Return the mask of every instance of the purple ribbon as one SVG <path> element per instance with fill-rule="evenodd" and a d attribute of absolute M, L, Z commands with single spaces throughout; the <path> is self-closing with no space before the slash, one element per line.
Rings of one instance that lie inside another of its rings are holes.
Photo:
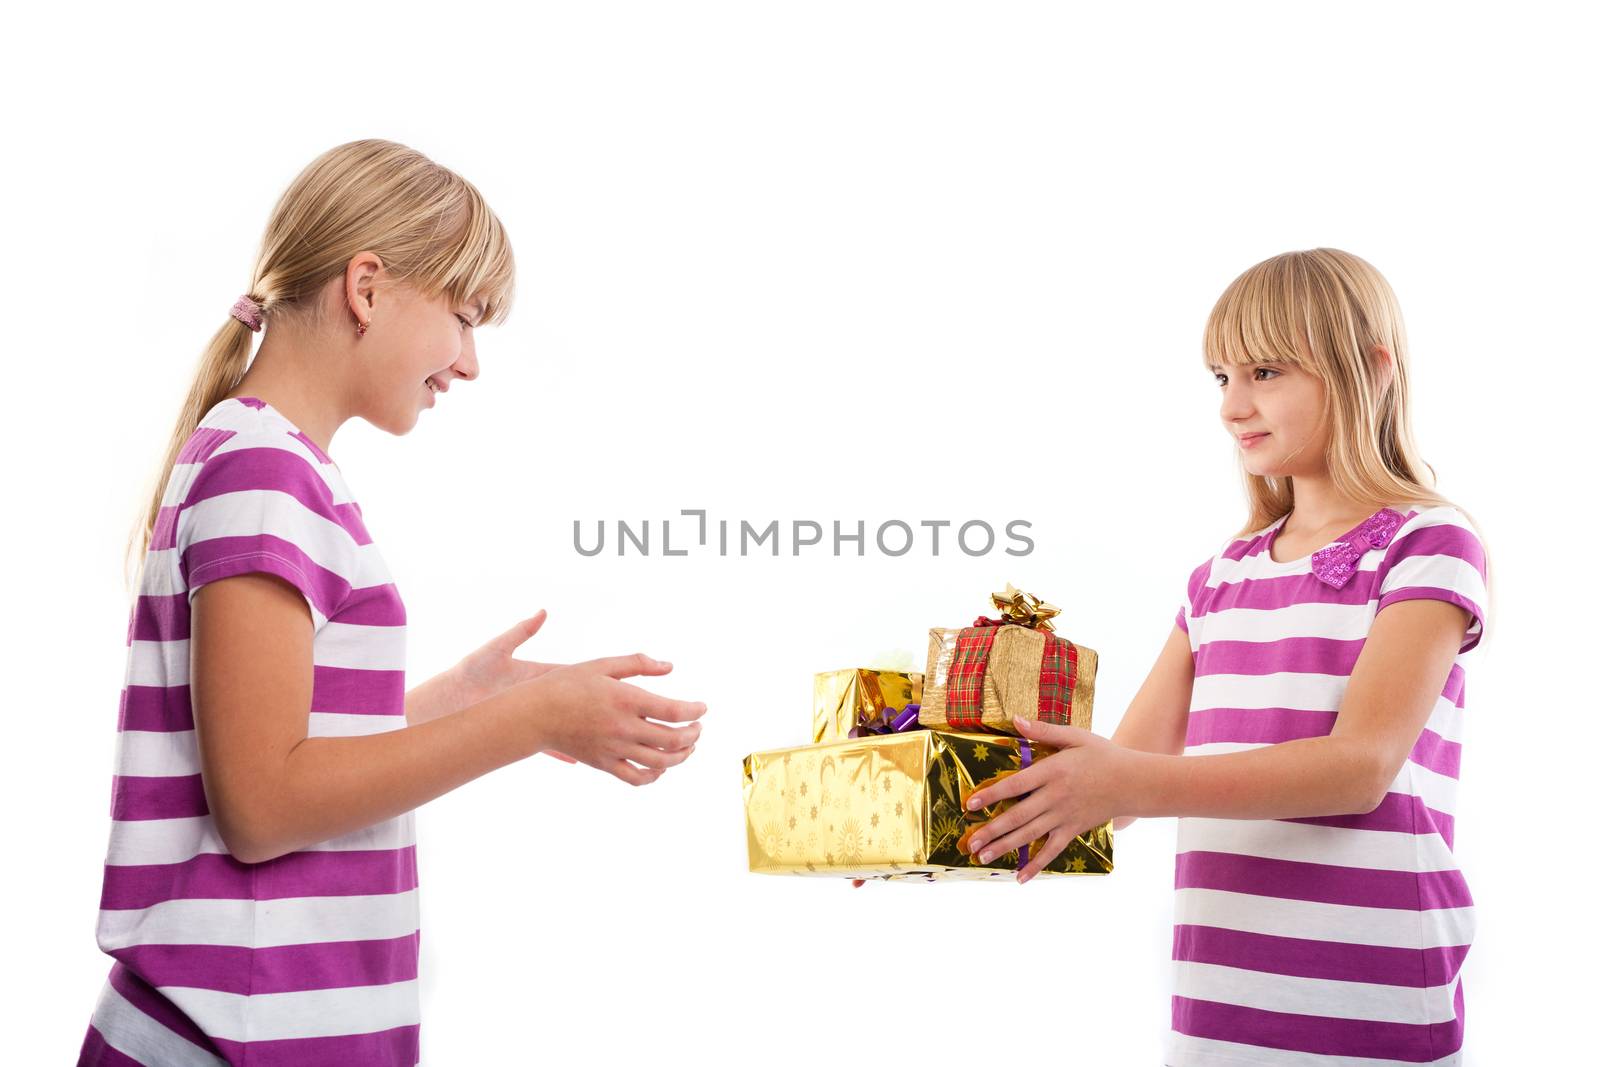
<path fill-rule="evenodd" d="M 1020 769 L 1027 769 L 1031 763 L 1031 748 L 1027 739 L 1019 739 Z M 1025 843 L 1019 847 L 1019 871 L 1028 865 L 1029 846 Z"/>
<path fill-rule="evenodd" d="M 920 710 L 920 704 L 910 704 L 894 718 L 890 725 L 890 729 L 894 732 L 903 732 L 917 724 Z"/>
<path fill-rule="evenodd" d="M 904 732 L 919 728 L 918 719 L 920 705 L 914 703 L 895 713 L 886 725 L 863 725 L 859 723 L 850 730 L 847 736 L 854 738 Z M 893 709 L 886 709 L 886 715 Z"/>

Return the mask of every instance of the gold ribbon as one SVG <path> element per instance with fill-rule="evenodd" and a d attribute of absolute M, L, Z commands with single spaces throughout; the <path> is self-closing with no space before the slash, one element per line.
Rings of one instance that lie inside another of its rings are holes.
<path fill-rule="evenodd" d="M 1045 632 L 1054 632 L 1054 628 L 1049 620 L 1060 614 L 1060 609 L 1016 588 L 1008 582 L 1005 592 L 990 594 L 994 605 L 1002 614 L 1003 621 L 1017 624 Z"/>

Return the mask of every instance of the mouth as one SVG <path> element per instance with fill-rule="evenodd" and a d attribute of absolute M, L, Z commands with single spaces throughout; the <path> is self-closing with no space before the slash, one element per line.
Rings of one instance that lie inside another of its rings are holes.
<path fill-rule="evenodd" d="M 1239 441 L 1240 448 L 1250 448 L 1270 434 L 1263 433 L 1251 433 L 1240 436 Z"/>

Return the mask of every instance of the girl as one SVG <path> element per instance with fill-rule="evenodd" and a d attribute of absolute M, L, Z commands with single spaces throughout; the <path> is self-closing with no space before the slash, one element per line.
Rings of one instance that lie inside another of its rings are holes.
<path fill-rule="evenodd" d="M 358 140 L 314 159 L 283 194 L 269 222 L 250 289 L 212 340 L 186 402 L 137 540 L 143 562 L 130 624 L 97 943 L 114 959 L 81 1048 L 80 1065 L 412 1065 L 418 1060 L 418 908 L 413 808 L 489 771 L 542 751 L 597 767 L 633 785 L 651 782 L 692 753 L 705 705 L 652 695 L 620 679 L 668 673 L 670 664 L 640 654 L 559 666 L 515 659 L 511 653 L 543 625 L 542 610 L 408 693 L 404 686 L 406 609 L 329 446 L 337 429 L 353 415 L 400 435 L 455 382 L 478 376 L 473 329 L 505 320 L 513 285 L 513 256 L 503 228 L 473 185 L 411 149 L 384 140 Z M 248 370 L 252 332 L 271 324 Z"/>
<path fill-rule="evenodd" d="M 1075 728 L 1026 723 L 1023 735 L 1061 750 L 972 797 L 973 807 L 1028 794 L 972 836 L 972 850 L 987 856 L 1046 839 L 1017 878 L 1027 882 L 1078 833 L 1112 818 L 1118 830 L 1140 816 L 1179 816 L 1169 1065 L 1459 1064 L 1465 1003 L 1458 973 L 1475 931 L 1471 896 L 1451 852 L 1465 699 L 1463 657 L 1482 637 L 1488 573 L 1485 551 L 1465 512 L 1427 487 L 1409 427 L 1406 341 L 1398 303 L 1384 278 L 1363 259 L 1331 248 L 1282 254 L 1248 269 L 1227 288 L 1212 312 L 1204 336 L 1205 363 L 1220 387 L 1222 425 L 1237 442 L 1252 512 L 1243 529 L 1194 570 L 1170 639 L 1111 740 Z"/>

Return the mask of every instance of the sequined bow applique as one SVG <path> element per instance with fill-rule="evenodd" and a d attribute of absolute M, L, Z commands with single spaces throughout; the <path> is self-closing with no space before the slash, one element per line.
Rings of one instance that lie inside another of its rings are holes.
<path fill-rule="evenodd" d="M 1369 518 L 1344 539 L 1314 553 L 1311 558 L 1311 570 L 1317 577 L 1334 588 L 1342 588 L 1359 568 L 1359 560 L 1369 549 L 1385 547 L 1404 521 L 1404 517 L 1392 509 L 1385 508 Z"/>

